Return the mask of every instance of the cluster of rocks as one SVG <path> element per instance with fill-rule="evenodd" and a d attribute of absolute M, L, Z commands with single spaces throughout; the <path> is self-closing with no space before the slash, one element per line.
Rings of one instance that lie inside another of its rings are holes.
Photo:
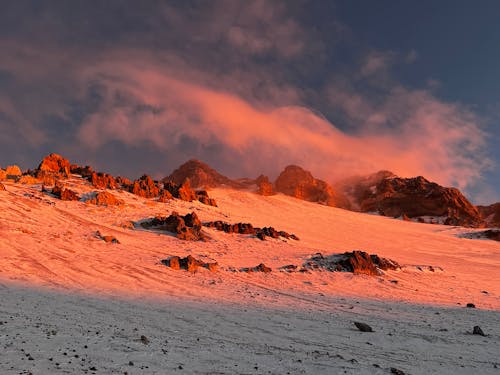
<path fill-rule="evenodd" d="M 221 221 L 213 221 L 204 223 L 203 222 L 203 226 L 210 228 L 214 228 L 220 231 L 227 233 L 245 234 L 254 235 L 261 240 L 265 240 L 266 237 L 277 238 L 282 237 L 287 239 L 300 240 L 295 234 L 290 234 L 284 231 L 279 231 L 271 227 L 258 228 L 249 223 L 241 223 L 231 224 Z"/>
<path fill-rule="evenodd" d="M 192 241 L 205 241 L 209 238 L 201 231 L 202 226 L 201 222 L 195 212 L 189 213 L 183 216 L 174 211 L 169 217 L 163 216 L 158 216 L 154 218 L 146 220 L 140 223 L 140 226 L 145 229 L 149 229 L 165 231 L 175 233 L 178 239 Z"/>
<path fill-rule="evenodd" d="M 356 250 L 351 252 L 346 252 L 342 254 L 335 254 L 328 256 L 324 256 L 320 253 L 318 253 L 305 262 L 303 266 L 303 270 L 324 270 L 332 272 L 350 272 L 356 274 L 363 274 L 377 276 L 383 274 L 382 270 L 395 270 L 400 268 L 398 263 L 389 259 L 380 257 L 375 254 L 369 254 L 363 251 Z"/>
<path fill-rule="evenodd" d="M 161 263 L 175 270 L 185 269 L 189 272 L 196 272 L 200 267 L 205 268 L 212 272 L 218 271 L 218 266 L 217 262 L 204 262 L 198 259 L 197 259 L 190 255 L 186 257 L 182 258 L 178 256 L 172 256 L 169 258 L 161 260 Z"/>
<path fill-rule="evenodd" d="M 472 239 L 487 239 L 496 241 L 500 241 L 500 229 L 486 229 L 488 230 L 484 230 L 468 233 L 463 234 L 462 237 Z"/>
<path fill-rule="evenodd" d="M 272 272 L 272 269 L 264 264 L 262 263 L 260 263 L 260 264 L 254 267 L 249 267 L 241 268 L 240 271 L 241 272 L 251 273 L 256 272 L 268 273 Z"/>
<path fill-rule="evenodd" d="M 78 201 L 80 198 L 78 194 L 72 190 L 70 189 L 64 188 L 62 184 L 60 182 L 56 182 L 55 186 L 50 190 L 45 187 L 45 185 L 42 186 L 42 192 L 48 192 L 55 196 L 56 197 L 64 201 Z"/>
<path fill-rule="evenodd" d="M 106 191 L 100 191 L 102 192 L 97 192 L 93 194 L 92 193 L 92 197 L 85 200 L 85 203 L 100 206 L 119 206 L 124 204 L 125 202 L 123 200 L 116 197 L 112 194 Z"/>

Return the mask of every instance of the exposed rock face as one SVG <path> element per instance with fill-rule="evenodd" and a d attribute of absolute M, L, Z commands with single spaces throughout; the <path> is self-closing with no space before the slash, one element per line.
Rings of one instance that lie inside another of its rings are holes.
<path fill-rule="evenodd" d="M 382 274 L 382 270 L 394 270 L 400 268 L 400 267 L 395 261 L 380 257 L 374 254 L 371 255 L 363 251 L 355 250 L 355 251 L 342 254 L 336 254 L 325 257 L 319 253 L 314 256 L 304 264 L 304 269 L 323 269 L 328 271 L 349 272 L 356 274 L 363 274 L 377 276 Z"/>
<path fill-rule="evenodd" d="M 416 218 L 424 216 L 443 217 L 443 224 L 454 225 L 471 226 L 475 227 L 480 226 L 483 222 L 478 210 L 466 199 L 458 189 L 443 187 L 420 176 L 415 178 L 398 178 L 394 177 L 384 178 L 374 187 L 373 186 L 358 195 L 360 198 L 359 205 L 361 212 L 377 212 L 386 216 L 399 217 L 405 215 L 410 218 Z"/>
<path fill-rule="evenodd" d="M 58 198 L 64 201 L 77 201 L 80 199 L 77 193 L 69 189 L 64 188 L 61 184 L 56 184 L 52 190 L 52 194 L 56 196 Z"/>
<path fill-rule="evenodd" d="M 298 166 L 294 165 L 291 165 L 286 167 L 284 171 L 279 175 L 274 184 L 276 191 L 303 200 L 322 203 L 327 205 L 345 208 L 349 208 L 349 202 L 339 194 L 333 190 L 331 186 L 324 181 L 314 178 L 310 172 L 305 170 Z"/>
<path fill-rule="evenodd" d="M 99 189 L 115 189 L 119 186 L 118 185 L 115 180 L 114 177 L 108 174 L 99 172 L 92 172 L 89 178 L 90 181 L 93 186 Z"/>
<path fill-rule="evenodd" d="M 257 193 L 261 195 L 266 196 L 274 195 L 275 193 L 274 188 L 272 183 L 270 182 L 268 177 L 263 175 L 260 175 L 256 180 L 257 189 Z"/>
<path fill-rule="evenodd" d="M 103 192 L 99 192 L 94 196 L 96 197 L 86 200 L 86 203 L 101 206 L 116 206 L 123 205 L 124 201 L 116 197 L 112 194 L 108 192 L 104 191 Z"/>
<path fill-rule="evenodd" d="M 196 159 L 192 159 L 183 164 L 163 180 L 171 181 L 179 185 L 183 184 L 188 178 L 192 187 L 197 189 L 202 188 L 210 188 L 224 185 L 232 187 L 239 187 L 238 183 L 221 174 L 206 164 Z"/>
<path fill-rule="evenodd" d="M 53 153 L 45 157 L 37 168 L 37 172 L 44 172 L 48 173 L 57 174 L 67 177 L 70 175 L 70 171 L 71 165 L 69 161 L 60 155 Z"/>
<path fill-rule="evenodd" d="M 134 183 L 129 187 L 129 191 L 134 194 L 146 198 L 153 198 L 158 196 L 160 190 L 156 183 L 152 179 L 149 175 L 144 175 L 139 179 L 134 181 Z"/>
<path fill-rule="evenodd" d="M 213 272 L 217 271 L 219 265 L 215 262 L 204 262 L 195 258 L 189 254 L 186 258 L 181 258 L 177 256 L 173 256 L 167 259 L 162 260 L 161 263 L 175 270 L 185 269 L 189 272 L 195 272 L 201 267 L 205 268 Z"/>
<path fill-rule="evenodd" d="M 500 202 L 487 206 L 476 206 L 479 211 L 487 226 L 493 227 L 500 228 Z"/>
<path fill-rule="evenodd" d="M 276 231 L 273 227 L 255 228 L 252 224 L 248 223 L 241 223 L 231 224 L 221 221 L 215 221 L 211 222 L 207 222 L 203 224 L 205 227 L 212 228 L 228 233 L 245 234 L 254 235 L 261 240 L 265 240 L 266 237 L 270 237 L 275 238 L 283 237 L 288 239 L 299 240 L 299 238 L 293 234 L 290 234 L 284 231 Z"/>
<path fill-rule="evenodd" d="M 174 212 L 168 217 L 159 216 L 141 223 L 142 228 L 160 230 L 175 233 L 177 238 L 184 240 L 195 241 L 205 241 L 207 238 L 205 234 L 201 231 L 201 222 L 195 212 L 183 216 L 178 214 L 177 212 Z"/>

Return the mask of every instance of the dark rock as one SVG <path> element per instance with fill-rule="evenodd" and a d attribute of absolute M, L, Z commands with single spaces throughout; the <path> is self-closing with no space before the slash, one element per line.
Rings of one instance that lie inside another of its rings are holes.
<path fill-rule="evenodd" d="M 95 172 L 92 172 L 89 178 L 90 181 L 93 186 L 99 189 L 116 189 L 118 186 L 117 182 L 115 181 L 114 177 L 108 174 L 99 172 L 99 173 Z"/>
<path fill-rule="evenodd" d="M 126 202 L 118 198 L 117 198 L 112 194 L 106 191 L 102 191 L 104 192 L 97 192 L 95 196 L 92 198 L 86 200 L 86 203 L 91 204 L 93 204 L 99 206 L 117 206 L 122 205 Z"/>
<path fill-rule="evenodd" d="M 139 179 L 134 181 L 133 184 L 128 187 L 129 191 L 134 194 L 146 198 L 153 198 L 158 196 L 160 191 L 156 183 L 152 179 L 149 175 L 142 175 Z"/>
<path fill-rule="evenodd" d="M 149 340 L 145 335 L 141 335 L 140 340 L 143 344 L 148 345 L 150 341 Z"/>
<path fill-rule="evenodd" d="M 215 221 L 202 224 L 207 227 L 212 228 L 229 233 L 243 234 L 254 235 L 261 240 L 265 240 L 266 237 L 270 237 L 275 238 L 283 237 L 288 239 L 299 240 L 297 236 L 293 234 L 290 234 L 284 231 L 276 231 L 273 227 L 255 228 L 249 223 L 241 223 L 231 224 L 220 221 Z"/>
<path fill-rule="evenodd" d="M 354 325 L 362 332 L 373 332 L 373 330 L 368 324 L 360 322 L 354 322 Z"/>
<path fill-rule="evenodd" d="M 159 203 L 160 202 L 166 203 L 168 201 L 173 199 L 173 197 L 171 193 L 168 190 L 162 189 L 160 192 L 158 199 Z"/>
<path fill-rule="evenodd" d="M 260 175 L 256 180 L 257 189 L 257 193 L 264 196 L 270 196 L 275 194 L 274 188 L 272 183 L 270 182 L 268 177 L 263 175 Z"/>
<path fill-rule="evenodd" d="M 248 268 L 243 268 L 239 270 L 242 272 L 248 272 L 246 273 L 255 272 L 259 272 L 268 273 L 272 272 L 272 269 L 264 264 L 262 263 L 260 263 L 260 264 L 254 267 Z"/>
<path fill-rule="evenodd" d="M 95 235 L 96 235 L 96 237 L 106 242 L 106 243 L 119 244 L 121 244 L 120 243 L 116 237 L 109 235 L 103 235 L 99 232 L 101 231 L 97 231 Z"/>
<path fill-rule="evenodd" d="M 142 228 L 160 230 L 176 233 L 176 237 L 183 240 L 196 241 L 200 240 L 204 241 L 207 239 L 205 234 L 201 230 L 201 223 L 196 214 L 193 212 L 184 216 L 179 215 L 177 212 L 173 212 L 169 217 L 158 216 L 141 223 Z"/>
<path fill-rule="evenodd" d="M 314 178 L 310 172 L 305 170 L 298 166 L 291 165 L 286 167 L 284 171 L 279 175 L 274 184 L 276 191 L 303 200 L 322 203 L 330 206 L 334 206 L 344 208 L 350 208 L 350 205 L 347 199 L 340 193 L 334 191 L 332 187 L 324 181 Z"/>
<path fill-rule="evenodd" d="M 79 175 L 83 177 L 84 178 L 90 179 L 92 175 L 94 172 L 92 168 L 93 167 L 88 166 L 82 167 L 74 164 L 70 166 L 70 172 L 73 174 Z"/>
<path fill-rule="evenodd" d="M 163 180 L 166 181 L 171 181 L 180 186 L 188 180 L 190 181 L 190 185 L 195 188 L 209 188 L 221 186 L 227 186 L 235 188 L 241 187 L 239 183 L 228 178 L 219 173 L 206 164 L 198 160 L 192 159 L 183 164 Z"/>
<path fill-rule="evenodd" d="M 467 303 L 466 307 L 469 308 L 475 308 L 476 307 L 475 304 L 471 303 Z"/>
<path fill-rule="evenodd" d="M 324 269 L 333 272 L 351 272 L 357 274 L 364 274 L 377 276 L 382 274 L 382 270 L 394 270 L 400 268 L 400 267 L 395 261 L 377 256 L 373 254 L 371 255 L 363 251 L 355 250 L 356 251 L 340 254 L 336 254 L 326 257 L 319 253 L 308 260 L 303 266 L 306 269 Z"/>
<path fill-rule="evenodd" d="M 203 190 L 199 191 L 196 191 L 195 193 L 198 200 L 199 201 L 204 204 L 207 205 L 217 207 L 217 204 L 215 199 L 209 197 L 207 191 Z"/>
<path fill-rule="evenodd" d="M 390 368 L 391 374 L 400 375 L 405 375 L 405 371 L 404 373 L 402 370 L 392 367 Z"/>
<path fill-rule="evenodd" d="M 500 228 L 500 202 L 498 202 L 488 206 L 477 206 L 478 211 L 480 212 L 481 216 L 486 223 L 488 225 L 486 226 Z"/>
<path fill-rule="evenodd" d="M 473 334 L 476 335 L 486 336 L 482 329 L 481 330 L 480 326 L 474 326 L 473 329 Z"/>
<path fill-rule="evenodd" d="M 199 260 L 190 255 L 186 256 L 188 257 L 182 258 L 177 256 L 173 256 L 167 259 L 160 261 L 165 265 L 175 270 L 183 269 L 189 272 L 196 272 L 200 266 L 201 267 L 205 268 L 212 272 L 216 272 L 218 269 L 218 264 L 215 262 L 212 263 Z"/>
<path fill-rule="evenodd" d="M 59 175 L 63 177 L 69 177 L 70 173 L 70 169 L 71 165 L 69 161 L 60 155 L 53 153 L 49 154 L 51 155 L 46 156 L 38 166 L 37 171 L 41 173 L 55 174 Z"/>
<path fill-rule="evenodd" d="M 64 201 L 77 201 L 80 199 L 77 193 L 69 189 L 64 188 L 61 184 L 57 183 L 56 184 L 52 190 L 51 193 L 58 198 Z"/>
<path fill-rule="evenodd" d="M 190 202 L 196 200 L 197 200 L 197 196 L 195 192 L 191 188 L 190 182 L 187 178 L 180 186 L 178 190 L 178 198 L 182 200 Z"/>

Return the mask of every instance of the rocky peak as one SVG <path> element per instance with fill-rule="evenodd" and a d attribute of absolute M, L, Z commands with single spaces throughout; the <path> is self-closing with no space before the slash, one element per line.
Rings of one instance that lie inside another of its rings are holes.
<path fill-rule="evenodd" d="M 168 180 L 180 185 L 184 183 L 188 178 L 192 188 L 209 188 L 224 185 L 235 187 L 239 187 L 238 183 L 221 174 L 206 164 L 196 159 L 191 159 L 176 169 L 167 177 L 163 180 Z"/>
<path fill-rule="evenodd" d="M 64 176 L 70 176 L 70 171 L 71 165 L 69 161 L 60 155 L 55 153 L 51 153 L 43 159 L 39 166 L 38 165 L 37 171 L 42 172 L 49 173 L 60 174 Z"/>

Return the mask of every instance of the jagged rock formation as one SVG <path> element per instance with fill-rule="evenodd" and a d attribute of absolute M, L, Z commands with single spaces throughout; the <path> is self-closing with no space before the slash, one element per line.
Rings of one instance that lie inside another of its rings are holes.
<path fill-rule="evenodd" d="M 56 184 L 51 191 L 52 194 L 58 198 L 64 201 L 78 201 L 80 198 L 77 193 L 69 189 L 64 188 L 61 184 L 56 183 Z"/>
<path fill-rule="evenodd" d="M 93 186 L 99 189 L 115 189 L 118 187 L 118 183 L 116 181 L 114 177 L 106 173 L 98 172 L 92 172 L 88 178 L 89 178 L 89 180 Z"/>
<path fill-rule="evenodd" d="M 153 198 L 159 195 L 160 190 L 157 184 L 151 177 L 147 175 L 142 175 L 139 179 L 134 181 L 133 184 L 128 187 L 129 191 L 134 194 L 146 198 Z"/>
<path fill-rule="evenodd" d="M 371 255 L 363 251 L 356 250 L 351 252 L 347 252 L 342 254 L 336 254 L 326 257 L 319 253 L 309 259 L 303 266 L 304 269 L 312 270 L 321 269 L 333 272 L 351 272 L 355 274 L 363 274 L 375 276 L 383 274 L 382 270 L 395 270 L 401 267 L 395 261 L 380 257 L 374 254 Z"/>
<path fill-rule="evenodd" d="M 190 255 L 186 256 L 188 257 L 181 258 L 177 256 L 173 256 L 167 259 L 162 259 L 161 263 L 175 270 L 185 269 L 189 272 L 195 272 L 201 267 L 205 268 L 212 272 L 216 272 L 218 270 L 218 266 L 217 262 L 204 262 L 198 259 L 197 259 Z"/>
<path fill-rule="evenodd" d="M 469 226 L 477 227 L 481 225 L 483 221 L 478 211 L 463 195 L 458 189 L 443 187 L 427 180 L 423 177 L 407 178 L 392 177 L 388 172 L 384 171 L 377 174 L 380 179 L 375 185 L 370 185 L 363 182 L 352 189 L 356 193 L 352 196 L 357 200 L 356 204 L 361 212 L 376 212 L 382 215 L 396 217 L 420 218 L 423 222 L 422 217 L 429 216 L 439 218 L 443 224 Z"/>
<path fill-rule="evenodd" d="M 164 179 L 164 181 L 171 181 L 179 185 L 183 184 L 187 180 L 189 180 L 192 187 L 196 189 L 206 188 L 210 188 L 225 185 L 231 187 L 239 188 L 240 184 L 221 174 L 206 164 L 196 159 L 191 159 L 172 172 L 169 176 Z"/>
<path fill-rule="evenodd" d="M 240 272 L 244 272 L 248 273 L 257 272 L 268 273 L 272 272 L 272 269 L 264 264 L 262 263 L 260 263 L 260 264 L 254 267 L 248 267 L 242 268 L 241 267 Z"/>
<path fill-rule="evenodd" d="M 117 206 L 122 205 L 125 203 L 123 200 L 116 197 L 112 194 L 108 192 L 104 191 L 102 192 L 97 192 L 94 197 L 86 200 L 86 203 L 91 204 L 93 204 L 99 206 Z"/>
<path fill-rule="evenodd" d="M 332 187 L 324 181 L 314 178 L 310 172 L 305 170 L 298 166 L 294 165 L 291 165 L 286 167 L 284 171 L 279 175 L 274 184 L 275 190 L 284 194 L 300 199 L 313 202 L 317 202 L 332 206 L 344 208 L 349 208 L 349 201 L 339 193 L 334 191 Z"/>
<path fill-rule="evenodd" d="M 210 228 L 214 228 L 220 231 L 227 233 L 245 234 L 254 235 L 261 240 L 265 240 L 266 237 L 277 238 L 282 237 L 287 239 L 300 240 L 296 235 L 288 233 L 284 231 L 278 231 L 271 227 L 258 228 L 249 223 L 241 223 L 231 224 L 221 221 L 215 221 L 203 223 L 203 226 Z"/>
<path fill-rule="evenodd" d="M 260 175 L 255 181 L 256 186 L 257 184 L 257 193 L 264 196 L 270 196 L 275 194 L 274 187 L 272 183 L 270 182 L 268 177 L 263 175 Z"/>
<path fill-rule="evenodd" d="M 140 224 L 143 228 L 148 229 L 161 230 L 175 233 L 177 238 L 184 240 L 195 241 L 203 241 L 208 240 L 206 236 L 201 230 L 202 226 L 201 222 L 195 212 L 190 213 L 183 216 L 178 214 L 177 212 L 173 212 L 169 217 L 159 216 L 145 221 Z"/>
<path fill-rule="evenodd" d="M 43 159 L 36 170 L 37 174 L 37 177 L 41 178 L 39 175 L 49 174 L 67 177 L 70 175 L 70 171 L 71 165 L 69 161 L 58 154 L 52 153 Z"/>
<path fill-rule="evenodd" d="M 486 223 L 487 226 L 492 227 L 500 228 L 500 202 L 498 202 L 488 206 L 477 206 L 477 208 L 480 212 L 481 216 Z"/>

